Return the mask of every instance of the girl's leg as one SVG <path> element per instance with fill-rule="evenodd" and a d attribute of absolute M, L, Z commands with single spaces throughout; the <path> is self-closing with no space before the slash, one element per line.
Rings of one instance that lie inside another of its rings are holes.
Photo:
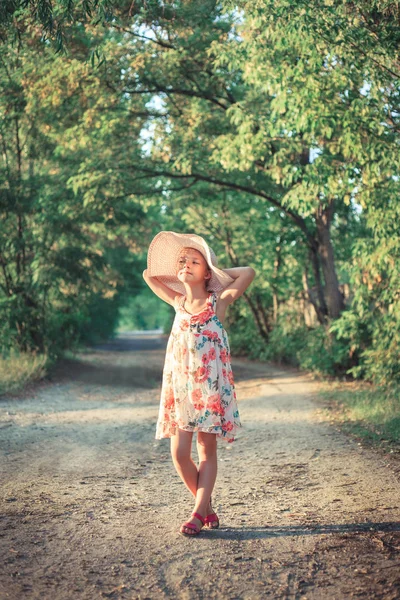
<path fill-rule="evenodd" d="M 198 469 L 191 456 L 191 449 L 193 432 L 177 429 L 177 434 L 171 437 L 171 454 L 175 468 L 186 486 L 195 498 L 197 494 L 198 474 Z M 200 463 L 204 458 L 204 454 L 202 450 L 202 445 L 199 450 L 199 438 L 197 441 L 197 447 Z M 211 506 L 209 503 L 207 509 L 207 514 L 210 514 Z M 202 434 L 211 436 L 212 434 Z M 201 432 L 199 434 L 201 439 Z"/>
<path fill-rule="evenodd" d="M 195 499 L 195 506 L 193 512 L 197 512 L 204 518 L 210 512 L 210 499 L 216 479 L 217 471 L 217 443 L 216 434 L 198 432 L 197 437 L 197 447 L 199 458 L 199 466 L 197 486 L 197 491 Z M 189 522 L 201 527 L 201 521 L 195 517 L 192 517 Z M 184 528 L 185 533 L 193 534 L 193 530 L 188 528 Z"/>
<path fill-rule="evenodd" d="M 198 432 L 197 443 L 197 448 L 200 462 L 198 470 L 191 456 L 191 449 L 193 432 L 177 429 L 176 435 L 171 436 L 171 454 L 174 465 L 178 473 L 188 489 L 192 493 L 196 500 L 194 512 L 198 512 L 204 517 L 211 512 L 210 497 L 215 483 L 217 471 L 216 440 L 216 435 Z M 201 523 L 198 519 L 194 518 L 189 520 L 200 527 Z M 186 533 L 193 534 L 193 530 L 189 528 L 183 528 Z M 201 488 L 198 493 L 198 486 L 200 479 L 201 474 Z"/>
<path fill-rule="evenodd" d="M 204 516 L 210 512 L 210 499 L 215 483 L 217 475 L 217 438 L 216 434 L 202 432 L 198 432 L 197 441 L 197 448 L 199 459 L 199 470 L 197 486 L 197 490 L 195 504 L 195 511 Z"/>
<path fill-rule="evenodd" d="M 188 489 L 193 495 L 195 498 L 197 492 L 198 470 L 191 456 L 191 452 L 193 432 L 182 430 L 177 428 L 176 434 L 171 437 L 171 456 L 176 470 Z"/>

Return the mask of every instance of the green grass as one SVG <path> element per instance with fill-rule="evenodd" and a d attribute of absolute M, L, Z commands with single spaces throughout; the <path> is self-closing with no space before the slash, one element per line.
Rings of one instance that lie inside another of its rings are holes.
<path fill-rule="evenodd" d="M 23 353 L 13 350 L 7 357 L 0 357 L 0 395 L 12 392 L 16 392 L 24 388 L 27 384 L 42 379 L 46 374 L 51 361 L 46 354 Z"/>
<path fill-rule="evenodd" d="M 329 388 L 318 395 L 326 402 L 330 417 L 344 430 L 377 445 L 388 447 L 392 449 L 400 444 L 400 386 L 396 385 L 390 386 L 376 386 L 365 382 L 335 383 L 329 382 Z"/>

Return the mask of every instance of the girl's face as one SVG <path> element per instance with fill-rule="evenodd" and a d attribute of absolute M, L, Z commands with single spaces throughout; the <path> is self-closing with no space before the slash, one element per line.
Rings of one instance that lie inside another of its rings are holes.
<path fill-rule="evenodd" d="M 207 262 L 201 252 L 193 248 L 183 248 L 178 258 L 177 271 L 178 278 L 181 282 L 191 284 L 197 284 L 201 282 L 205 283 L 210 279 L 211 275 Z"/>

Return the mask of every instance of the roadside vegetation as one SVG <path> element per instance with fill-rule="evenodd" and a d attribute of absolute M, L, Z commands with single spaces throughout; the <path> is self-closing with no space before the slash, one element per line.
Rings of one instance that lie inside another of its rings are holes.
<path fill-rule="evenodd" d="M 327 382 L 325 391 L 320 394 L 320 398 L 325 404 L 328 417 L 343 430 L 359 438 L 364 442 L 368 442 L 381 447 L 388 452 L 400 452 L 400 413 L 399 406 L 400 386 L 378 386 L 361 382 Z"/>

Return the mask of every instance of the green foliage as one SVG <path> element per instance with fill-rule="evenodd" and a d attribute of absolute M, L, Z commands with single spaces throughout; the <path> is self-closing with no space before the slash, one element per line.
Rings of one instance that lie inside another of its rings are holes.
<path fill-rule="evenodd" d="M 82 60 L 57 57 L 40 42 L 15 48 L 6 44 L 0 47 L 0 112 L 5 116 L 1 124 L 0 134 L 3 151 L 0 166 L 1 215 L 2 225 L 0 232 L 0 306 L 3 314 L 0 323 L 1 348 L 41 352 L 54 356 L 83 342 L 96 341 L 110 337 L 115 328 L 122 299 L 127 289 L 143 284 L 141 278 L 142 259 L 137 256 L 137 237 L 144 213 L 132 193 L 133 188 L 126 177 L 117 178 L 117 163 L 112 177 L 104 167 L 83 180 L 81 175 L 90 143 L 98 143 L 103 133 L 105 148 L 108 139 L 123 129 L 117 120 L 110 122 L 103 118 L 100 111 L 108 101 L 107 88 Z M 93 107 L 96 103 L 100 114 L 95 128 L 88 132 L 94 117 Z M 132 188 L 127 194 L 124 186 Z M 90 180 L 90 192 L 86 191 Z"/>
<path fill-rule="evenodd" d="M 21 389 L 27 384 L 43 378 L 53 363 L 52 359 L 45 354 L 23 353 L 13 350 L 12 349 L 0 356 L 0 396 L 7 393 L 16 392 Z"/>
<path fill-rule="evenodd" d="M 16 41 L 25 30 L 40 25 L 42 32 L 42 41 L 52 41 L 57 52 L 66 52 L 68 26 L 75 21 L 81 21 L 90 23 L 94 25 L 111 20 L 113 16 L 113 6 L 116 0 L 2 0 L 0 7 L 0 30 L 3 35 L 11 33 Z"/>
<path fill-rule="evenodd" d="M 253 319 L 247 313 L 246 308 L 242 300 L 238 300 L 239 307 L 234 305 L 228 308 L 227 319 L 227 328 L 229 332 L 229 339 L 232 356 L 246 356 L 252 359 L 264 359 L 265 342 L 259 334 Z"/>
<path fill-rule="evenodd" d="M 377 247 L 372 240 L 357 243 L 357 257 L 353 267 L 351 280 L 355 290 L 351 309 L 343 314 L 331 327 L 331 331 L 347 344 L 352 354 L 358 355 L 358 362 L 348 372 L 357 378 L 366 378 L 378 384 L 388 384 L 400 381 L 400 282 L 398 265 L 400 260 L 399 249 L 399 239 L 386 239 L 386 244 L 381 240 Z"/>
<path fill-rule="evenodd" d="M 125 331 L 140 330 L 145 330 L 164 329 L 170 323 L 171 307 L 154 295 L 149 288 L 147 288 L 135 296 L 131 296 L 126 305 L 122 306 L 120 312 L 120 316 L 118 326 L 118 330 L 121 334 Z"/>
<path fill-rule="evenodd" d="M 353 291 L 353 298 L 350 310 L 345 312 L 331 327 L 331 331 L 348 344 L 349 348 L 358 358 L 357 362 L 349 371 L 354 377 L 367 379 L 377 384 L 400 383 L 400 211 L 398 200 L 400 186 L 398 178 L 385 176 L 376 188 L 370 192 L 370 204 L 365 212 L 369 235 L 355 241 L 353 247 L 353 259 L 349 269 L 350 280 Z"/>
<path fill-rule="evenodd" d="M 297 353 L 297 357 L 300 367 L 317 373 L 321 375 L 343 375 L 349 363 L 349 358 L 348 347 L 344 343 L 339 341 L 334 335 L 328 333 L 322 325 L 315 329 L 311 329 L 306 332 L 304 349 L 300 349 Z"/>
<path fill-rule="evenodd" d="M 321 376 L 327 375 L 338 376 L 345 374 L 350 362 L 348 346 L 333 335 L 328 334 L 324 327 L 308 328 L 304 325 L 293 325 L 298 320 L 296 315 L 287 313 L 280 316 L 271 333 L 267 344 L 260 338 L 254 325 L 249 319 L 240 319 L 236 326 L 230 334 L 231 349 L 234 355 L 244 354 L 253 359 L 272 361 L 278 364 L 286 364 L 310 371 Z"/>
<path fill-rule="evenodd" d="M 308 328 L 304 326 L 293 327 L 293 322 L 287 317 L 281 317 L 272 332 L 268 346 L 263 354 L 263 358 L 293 365 L 313 372 L 319 375 L 340 375 L 344 373 L 349 362 L 348 346 L 340 341 L 333 335 L 328 333 L 325 327 L 321 325 L 315 328 Z"/>
<path fill-rule="evenodd" d="M 345 385 L 330 384 L 329 388 L 320 393 L 321 398 L 330 403 L 329 416 L 340 424 L 344 429 L 373 442 L 383 443 L 400 441 L 400 389 L 398 385 L 373 385 L 349 383 Z"/>

